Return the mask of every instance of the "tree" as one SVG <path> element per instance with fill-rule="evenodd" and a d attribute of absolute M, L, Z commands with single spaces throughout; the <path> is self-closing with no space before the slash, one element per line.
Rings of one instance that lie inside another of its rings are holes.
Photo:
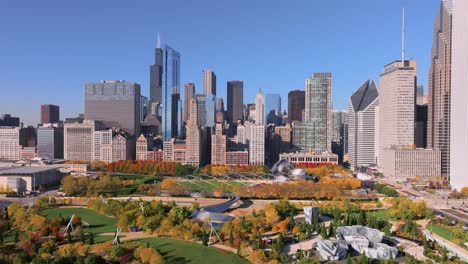
<path fill-rule="evenodd" d="M 384 232 L 385 236 L 389 236 L 387 237 L 391 236 L 391 225 L 388 221 L 384 228 Z"/>
<path fill-rule="evenodd" d="M 208 246 L 208 240 L 205 230 L 202 230 L 202 243 L 204 246 Z"/>
<path fill-rule="evenodd" d="M 327 239 L 328 237 L 327 231 L 325 225 L 326 224 L 322 224 L 320 235 L 321 235 L 323 239 Z"/>
<path fill-rule="evenodd" d="M 15 243 L 18 243 L 19 241 L 19 235 L 18 231 L 15 231 L 14 238 Z"/>
<path fill-rule="evenodd" d="M 68 232 L 67 235 L 67 242 L 70 244 L 73 242 L 71 236 L 70 232 Z"/>
<path fill-rule="evenodd" d="M 230 229 L 229 240 L 230 245 L 233 245 L 234 239 L 233 230 L 232 226 Z"/>
<path fill-rule="evenodd" d="M 346 264 L 353 264 L 353 262 L 349 253 L 346 260 Z"/>
<path fill-rule="evenodd" d="M 360 264 L 368 264 L 369 262 L 369 261 L 365 253 L 362 253 L 359 261 Z"/>
<path fill-rule="evenodd" d="M 237 251 L 237 255 L 241 256 L 241 241 L 240 239 L 238 244 Z"/>
<path fill-rule="evenodd" d="M 334 228 L 333 221 L 331 221 L 328 228 L 328 237 L 332 237 L 334 234 Z"/>

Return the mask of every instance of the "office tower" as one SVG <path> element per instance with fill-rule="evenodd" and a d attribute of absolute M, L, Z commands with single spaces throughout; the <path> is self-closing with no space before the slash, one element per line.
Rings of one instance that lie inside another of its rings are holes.
<path fill-rule="evenodd" d="M 20 145 L 23 147 L 36 147 L 37 143 L 37 137 L 36 128 L 31 126 L 27 126 L 29 127 L 21 127 L 20 130 Z"/>
<path fill-rule="evenodd" d="M 216 107 L 216 103 L 215 102 L 216 98 L 211 94 L 206 94 L 205 109 L 206 115 L 205 113 L 206 119 L 205 127 L 210 127 L 210 128 L 215 126 Z"/>
<path fill-rule="evenodd" d="M 157 130 L 161 132 L 163 141 L 179 136 L 181 131 L 179 131 L 180 126 L 178 123 L 180 114 L 178 113 L 180 96 L 180 54 L 168 45 L 161 46 L 160 40 L 158 35 L 157 45 L 155 51 L 155 63 L 150 66 L 150 106 L 149 117 L 146 122 L 158 128 Z"/>
<path fill-rule="evenodd" d="M 415 134 L 415 106 L 416 76 L 416 61 L 412 60 L 405 60 L 403 66 L 401 61 L 395 61 L 384 66 L 384 71 L 380 76 L 379 103 L 379 129 L 380 133 L 379 148 L 380 146 L 378 164 L 383 157 L 384 150 L 393 146 L 412 146 L 415 142 L 414 138 Z"/>
<path fill-rule="evenodd" d="M 302 116 L 305 109 L 305 91 L 295 90 L 294 91 L 290 91 L 288 94 L 288 121 L 291 125 L 293 121 L 297 121 L 302 122 L 303 120 Z"/>
<path fill-rule="evenodd" d="M 436 150 L 417 148 L 416 149 L 410 148 L 392 147 L 384 150 L 384 159 L 382 159 L 382 171 L 385 177 L 393 178 L 394 180 L 405 181 L 412 178 L 420 177 L 427 181 L 440 176 L 441 174 L 441 152 Z"/>
<path fill-rule="evenodd" d="M 332 153 L 337 154 L 339 158 L 339 163 L 342 164 L 345 152 L 347 143 L 348 123 L 348 112 L 344 111 L 332 110 L 332 143 L 331 149 L 332 147 Z"/>
<path fill-rule="evenodd" d="M 243 112 L 242 114 L 243 106 L 243 81 L 227 81 L 227 118 L 229 123 L 235 123 L 239 120 L 243 120 Z"/>
<path fill-rule="evenodd" d="M 260 90 L 259 90 L 256 96 L 255 101 L 255 124 L 261 126 L 265 126 L 265 116 L 264 112 L 265 106 L 265 99 L 262 91 Z"/>
<path fill-rule="evenodd" d="M 215 96 L 216 96 L 216 76 L 214 72 L 210 69 L 207 69 L 203 70 L 203 93 L 206 94 L 211 94 Z"/>
<path fill-rule="evenodd" d="M 64 159 L 69 160 L 75 160 L 92 161 L 94 157 L 95 144 L 94 141 L 95 121 L 91 120 L 84 120 L 83 123 L 64 123 Z"/>
<path fill-rule="evenodd" d="M 102 82 L 86 83 L 85 86 L 85 111 L 84 118 L 87 120 L 101 120 L 105 128 L 110 128 L 114 127 L 123 129 L 131 135 L 139 135 L 140 113 L 140 86 L 139 84 L 122 81 L 100 81 Z"/>
<path fill-rule="evenodd" d="M 427 146 L 427 134 L 428 128 L 427 130 L 428 118 L 428 105 L 426 104 L 422 104 L 420 105 L 416 105 L 416 113 L 415 134 L 415 144 L 417 148 L 426 148 Z"/>
<path fill-rule="evenodd" d="M 376 134 L 376 109 L 379 99 L 379 94 L 374 81 L 368 80 L 360 88 L 355 91 L 349 99 L 348 136 L 348 151 L 351 169 L 355 169 L 360 166 L 372 164 L 376 163 L 375 159 L 377 150 L 375 145 L 375 141 L 378 134 Z"/>
<path fill-rule="evenodd" d="M 19 127 L 20 125 L 20 121 L 19 117 L 13 117 L 9 114 L 2 114 L 2 116 L 0 118 L 0 126 L 6 126 Z"/>
<path fill-rule="evenodd" d="M 198 124 L 198 112 L 199 108 L 197 107 L 198 102 L 195 98 L 191 98 L 189 109 L 190 113 L 190 118 L 186 127 L 187 133 L 186 141 L 185 164 L 187 164 L 196 167 L 200 167 L 201 151 L 201 133 Z"/>
<path fill-rule="evenodd" d="M 246 122 L 247 121 L 251 122 L 255 121 L 255 117 L 256 113 L 255 104 L 247 104 L 245 108 L 244 118 Z"/>
<path fill-rule="evenodd" d="M 20 157 L 20 143 L 19 145 L 20 137 L 20 127 L 12 127 L 0 126 L 0 159 L 11 160 L 18 160 Z"/>
<path fill-rule="evenodd" d="M 58 123 L 60 119 L 59 110 L 59 106 L 53 105 L 41 105 L 41 124 L 54 123 Z"/>
<path fill-rule="evenodd" d="M 190 102 L 193 97 L 194 97 L 195 91 L 195 84 L 191 82 L 187 83 L 185 83 L 184 88 L 184 99 L 183 118 L 183 122 L 186 124 L 190 117 L 190 110 L 189 112 Z"/>
<path fill-rule="evenodd" d="M 140 123 L 144 123 L 148 114 L 149 105 L 149 101 L 148 97 L 144 96 L 140 96 L 140 113 L 139 111 L 140 116 L 139 121 Z"/>
<path fill-rule="evenodd" d="M 311 128 L 312 126 L 314 131 L 313 140 L 313 144 L 315 147 L 311 150 L 316 151 L 327 151 L 331 152 L 331 141 L 332 133 L 331 128 L 332 124 L 331 117 L 331 108 L 332 104 L 331 100 L 332 86 L 332 73 L 314 73 L 310 78 L 306 79 L 305 92 L 305 122 L 311 123 Z"/>
<path fill-rule="evenodd" d="M 265 122 L 266 125 L 270 124 L 281 125 L 281 114 L 282 116 L 281 107 L 281 96 L 278 94 L 266 94 L 265 96 L 264 111 L 264 119 L 266 123 Z"/>
<path fill-rule="evenodd" d="M 226 135 L 222 135 L 222 124 L 217 123 L 215 131 L 216 131 L 214 135 L 212 135 L 211 154 L 211 164 L 215 164 L 222 165 L 226 164 L 226 148 L 227 140 Z"/>
<path fill-rule="evenodd" d="M 215 106 L 216 112 L 224 112 L 224 102 L 222 97 L 216 97 L 215 100 Z"/>
<path fill-rule="evenodd" d="M 468 110 L 468 106 L 467 102 L 468 94 L 467 86 L 468 82 L 468 49 L 468 40 L 467 36 L 468 28 L 468 2 L 463 0 L 453 0 L 452 37 L 452 62 L 451 69 L 452 73 L 451 80 L 451 112 L 450 159 L 450 183 L 452 188 L 459 191 L 464 187 L 468 186 L 468 179 L 467 175 L 468 167 L 468 156 L 467 152 L 468 146 L 468 121 L 467 116 Z"/>
<path fill-rule="evenodd" d="M 48 124 L 37 129 L 37 156 L 42 157 L 48 159 L 63 159 L 63 155 L 64 153 L 63 149 L 64 143 L 64 128 L 57 125 Z"/>
<path fill-rule="evenodd" d="M 205 126 L 207 122 L 206 119 L 207 112 L 206 111 L 206 106 L 207 96 L 204 94 L 197 94 L 193 97 L 196 99 L 197 111 L 197 118 L 192 120 L 197 120 L 197 125 L 201 126 Z M 191 116 L 189 120 L 193 118 Z M 189 112 L 192 113 L 192 111 Z"/>
<path fill-rule="evenodd" d="M 432 49 L 431 54 L 431 65 L 429 70 L 428 89 L 428 106 L 427 143 L 427 147 L 441 151 L 442 171 L 442 175 L 449 177 L 450 161 L 450 129 L 451 89 L 451 73 L 452 51 L 452 1 L 443 0 L 441 3 L 434 25 L 434 32 Z"/>
<path fill-rule="evenodd" d="M 250 129 L 249 155 L 249 163 L 252 165 L 264 165 L 265 159 L 265 127 L 262 125 L 252 125 Z"/>
<path fill-rule="evenodd" d="M 129 148 L 132 147 L 130 144 L 133 144 L 134 141 L 130 141 L 128 140 L 129 136 L 129 134 L 122 130 L 114 130 L 113 132 L 112 143 L 112 161 L 129 160 L 131 159 L 131 155 Z"/>
<path fill-rule="evenodd" d="M 280 154 L 281 153 L 286 153 L 290 152 L 291 148 L 291 131 L 292 133 L 291 125 L 289 124 L 284 125 L 286 126 L 276 126 L 275 129 L 275 133 L 278 134 L 281 140 Z"/>
<path fill-rule="evenodd" d="M 147 154 L 149 147 L 148 141 L 144 135 L 142 133 L 138 139 L 137 138 L 136 145 L 136 160 L 146 160 L 148 159 Z"/>
<path fill-rule="evenodd" d="M 419 85 L 417 86 L 416 95 L 416 104 L 419 105 L 423 105 L 424 103 L 424 87 L 423 85 Z"/>
<path fill-rule="evenodd" d="M 112 162 L 112 129 L 106 129 L 104 130 L 94 131 L 93 135 L 94 137 L 94 153 L 93 160 L 101 161 Z"/>

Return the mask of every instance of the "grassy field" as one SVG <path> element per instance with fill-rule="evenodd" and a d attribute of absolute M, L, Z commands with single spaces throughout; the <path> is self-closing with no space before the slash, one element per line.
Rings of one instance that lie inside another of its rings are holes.
<path fill-rule="evenodd" d="M 147 242 L 153 247 L 157 249 L 165 259 L 167 263 L 178 264 L 183 264 L 187 263 L 196 264 L 247 264 L 249 262 L 232 253 L 212 247 L 208 247 L 196 244 L 165 238 L 149 238 L 147 239 L 135 240 L 146 245 Z"/>
<path fill-rule="evenodd" d="M 434 223 L 431 227 L 431 224 L 427 224 L 429 225 L 426 225 L 426 229 L 433 232 L 434 233 L 449 241 L 453 239 L 453 236 L 452 231 L 442 226 L 435 224 Z"/>
<path fill-rule="evenodd" d="M 227 185 L 225 182 L 217 181 L 208 181 L 208 182 L 197 180 L 193 180 L 192 182 L 186 181 L 180 181 L 180 184 L 184 185 L 190 188 L 194 191 L 196 192 L 205 191 L 211 191 L 220 187 L 224 188 L 227 191 L 232 191 L 234 188 L 234 186 L 240 186 L 243 184 L 236 182 L 229 182 Z"/>
<path fill-rule="evenodd" d="M 378 210 L 375 212 L 375 216 L 377 219 L 384 220 L 396 220 L 398 219 L 392 218 L 390 218 L 388 212 L 390 210 L 386 209 L 382 209 L 384 210 Z M 372 211 L 368 211 L 367 213 L 369 217 L 373 217 L 374 216 L 374 212 Z"/>
<path fill-rule="evenodd" d="M 87 232 L 91 232 L 95 234 L 113 232 L 115 232 L 116 228 L 117 219 L 108 217 L 100 214 L 92 210 L 85 208 L 53 208 L 49 209 L 46 209 L 40 212 L 40 214 L 49 218 L 54 218 L 60 215 L 65 218 L 69 218 L 74 214 L 81 217 L 82 221 L 88 223 L 90 226 L 84 230 Z"/>

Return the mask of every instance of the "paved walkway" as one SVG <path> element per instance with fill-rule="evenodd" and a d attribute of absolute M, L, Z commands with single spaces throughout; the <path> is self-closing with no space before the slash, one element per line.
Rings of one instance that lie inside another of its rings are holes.
<path fill-rule="evenodd" d="M 440 245 L 444 247 L 449 251 L 453 253 L 463 260 L 468 262 L 468 251 L 461 247 L 455 244 L 450 241 L 446 240 L 443 238 L 434 233 L 432 233 L 428 230 L 427 229 L 423 229 L 423 233 L 426 237 L 427 238 L 431 240 L 435 240 Z"/>
<path fill-rule="evenodd" d="M 287 244 L 283 249 L 283 252 L 287 253 L 289 256 L 293 255 L 300 249 L 304 250 L 308 250 L 312 249 L 313 244 L 317 242 L 317 241 L 322 238 L 318 235 L 314 235 L 313 238 L 308 239 L 300 242 L 298 243 Z"/>

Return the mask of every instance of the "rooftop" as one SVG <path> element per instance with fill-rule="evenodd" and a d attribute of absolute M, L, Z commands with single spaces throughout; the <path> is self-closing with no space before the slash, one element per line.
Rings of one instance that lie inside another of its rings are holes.
<path fill-rule="evenodd" d="M 8 175 L 17 174 L 26 175 L 38 173 L 53 170 L 55 170 L 60 167 L 63 167 L 63 165 L 59 165 L 61 166 L 52 166 L 32 167 L 22 167 L 24 166 L 18 167 L 14 167 L 7 169 L 0 170 L 0 175 Z"/>

